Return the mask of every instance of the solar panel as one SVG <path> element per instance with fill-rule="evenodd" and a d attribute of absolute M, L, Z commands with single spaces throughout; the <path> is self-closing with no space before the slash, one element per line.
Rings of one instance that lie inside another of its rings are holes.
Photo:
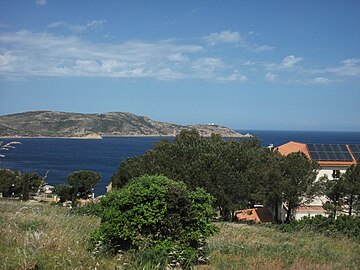
<path fill-rule="evenodd" d="M 309 152 L 311 159 L 321 161 L 352 161 L 352 158 L 346 146 L 347 145 L 329 144 L 307 144 L 307 148 Z M 354 149 L 358 149 L 358 146 L 359 146 L 359 151 L 360 149 L 360 145 L 354 145 Z M 360 159 L 360 150 L 358 153 Z"/>
<path fill-rule="evenodd" d="M 312 151 L 310 152 L 316 151 L 315 148 L 314 144 L 307 144 L 308 151 Z"/>
<path fill-rule="evenodd" d="M 317 152 L 313 151 L 309 151 L 310 156 L 312 160 L 319 160 L 319 156 Z"/>
<path fill-rule="evenodd" d="M 360 145 L 349 145 L 349 147 L 351 151 L 353 154 L 353 155 L 358 162 L 360 159 Z"/>
<path fill-rule="evenodd" d="M 334 152 L 336 160 L 343 160 L 345 158 L 343 154 L 340 152 Z"/>

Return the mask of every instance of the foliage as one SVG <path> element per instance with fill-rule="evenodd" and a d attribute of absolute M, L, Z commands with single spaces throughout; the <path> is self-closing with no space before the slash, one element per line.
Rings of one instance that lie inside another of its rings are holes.
<path fill-rule="evenodd" d="M 21 179 L 20 189 L 21 199 L 26 200 L 28 200 L 30 192 L 37 192 L 39 188 L 44 182 L 43 183 L 43 178 L 41 177 L 36 173 L 27 173 L 27 172 L 23 174 L 20 179 Z"/>
<path fill-rule="evenodd" d="M 73 173 L 68 176 L 68 184 L 60 184 L 56 186 L 53 192 L 59 196 L 61 202 L 72 200 L 74 203 L 78 199 L 87 199 L 92 195 L 93 189 L 99 181 L 101 177 L 99 173 L 91 171 L 81 170 L 82 171 L 77 171 Z"/>
<path fill-rule="evenodd" d="M 143 269 L 154 270 L 163 270 L 159 263 L 164 256 L 149 249 L 140 254 L 128 251 L 121 252 L 113 256 L 96 256 L 86 250 L 85 242 L 90 232 L 99 226 L 100 218 L 92 215 L 70 215 L 71 209 L 43 204 L 31 203 L 13 200 L 0 200 L 0 269 L 6 270 L 25 269 L 62 269 L 66 270 L 81 269 L 91 269 L 112 270 L 116 269 L 133 270 Z M 235 223 L 217 222 L 216 225 L 220 232 L 207 239 L 209 265 L 195 265 L 194 270 L 216 269 L 221 270 L 232 270 L 243 269 L 256 270 L 260 268 L 265 270 L 284 269 L 301 269 L 305 270 L 318 269 L 359 269 L 360 242 L 348 237 L 329 237 L 306 230 L 284 233 L 275 229 L 262 226 L 249 226 Z"/>
<path fill-rule="evenodd" d="M 340 235 L 336 237 L 330 237 L 307 230 L 297 231 L 293 231 L 285 233 L 275 229 L 276 225 L 270 227 L 258 225 L 247 225 L 221 222 L 217 224 L 220 229 L 220 233 L 210 238 L 208 242 L 210 258 L 210 269 L 227 270 L 248 269 L 252 270 L 265 269 L 269 270 L 292 269 L 325 269 L 329 270 L 346 269 L 359 269 L 359 262 L 360 242 Z"/>
<path fill-rule="evenodd" d="M 19 172 L 15 172 L 8 169 L 0 169 L 0 191 L 4 197 L 18 197 L 24 200 L 28 200 L 31 192 L 37 192 L 39 188 L 43 183 L 43 179 L 38 174 L 34 173 L 28 173 L 20 174 Z"/>
<path fill-rule="evenodd" d="M 0 192 L 2 193 L 3 197 L 10 197 L 20 193 L 19 191 L 20 189 L 20 174 L 11 170 L 7 169 L 0 169 Z"/>
<path fill-rule="evenodd" d="M 54 187 L 53 193 L 57 195 L 62 203 L 68 201 L 72 199 L 74 193 L 74 189 L 71 185 L 67 184 L 60 184 Z"/>
<path fill-rule="evenodd" d="M 276 151 L 261 147 L 260 142 L 255 138 L 236 140 L 224 140 L 218 135 L 214 135 L 210 138 L 202 138 L 194 129 L 192 131 L 183 131 L 171 142 L 164 140 L 155 145 L 153 149 L 141 156 L 128 159 L 120 164 L 118 170 L 111 178 L 113 187 L 122 187 L 132 178 L 147 174 L 161 174 L 173 179 L 184 181 L 190 189 L 201 187 L 214 196 L 216 206 L 219 210 L 221 216 L 226 220 L 233 218 L 236 210 L 243 208 L 252 207 L 256 204 L 262 204 L 272 207 L 276 212 L 284 201 L 288 204 L 288 220 L 290 220 L 294 209 L 298 206 L 305 195 L 311 195 L 314 191 L 317 168 L 306 156 L 300 153 L 295 153 L 284 157 Z M 279 215 L 275 214 L 275 221 Z"/>
<path fill-rule="evenodd" d="M 347 169 L 344 175 L 343 174 L 344 180 L 344 191 L 345 197 L 344 195 L 345 204 L 348 205 L 348 212 L 351 217 L 352 214 L 354 209 L 356 213 L 360 214 L 360 163 L 355 164 L 357 165 L 353 165 Z"/>
<path fill-rule="evenodd" d="M 360 217 L 352 216 L 347 216 L 343 215 L 339 216 L 335 219 L 329 217 L 325 217 L 320 215 L 310 218 L 306 217 L 298 221 L 294 221 L 290 224 L 278 225 L 275 227 L 284 232 L 305 231 L 311 231 L 324 234 L 328 236 L 340 234 L 355 239 L 360 240 Z"/>
<path fill-rule="evenodd" d="M 242 206 L 248 206 L 251 199 L 255 200 L 252 195 L 256 184 L 256 174 L 259 170 L 256 171 L 252 169 L 255 163 L 265 168 L 268 164 L 261 164 L 257 162 L 264 150 L 260 145 L 259 141 L 254 138 L 239 140 L 224 140 L 219 136 L 213 136 L 210 138 L 203 138 L 199 136 L 198 132 L 194 130 L 190 131 L 184 130 L 171 142 L 164 140 L 154 146 L 152 150 L 147 152 L 142 156 L 131 158 L 121 163 L 117 172 L 113 175 L 111 179 L 114 188 L 118 188 L 123 186 L 131 179 L 145 174 L 152 175 L 161 174 L 173 179 L 184 181 L 189 188 L 193 190 L 197 187 L 201 187 L 214 196 L 216 205 L 219 209 L 222 216 L 229 219 L 234 212 Z"/>
<path fill-rule="evenodd" d="M 295 152 L 283 157 L 282 165 L 283 177 L 284 184 L 283 185 L 284 189 L 283 190 L 284 193 L 283 198 L 287 205 L 287 212 L 286 220 L 287 224 L 292 219 L 293 211 L 302 203 L 304 198 L 311 198 L 316 191 L 314 189 L 318 166 L 316 162 L 309 160 L 305 154 L 301 152 Z"/>
<path fill-rule="evenodd" d="M 101 215 L 101 210 L 100 203 L 92 201 L 91 201 L 82 206 L 71 208 L 71 214 L 80 215 L 85 215 L 92 216 L 90 215 L 99 216 Z"/>
<path fill-rule="evenodd" d="M 68 184 L 73 187 L 73 201 L 77 198 L 82 198 L 87 199 L 92 192 L 92 190 L 98 183 L 101 177 L 99 173 L 91 171 L 83 170 L 79 171 L 77 171 L 73 173 L 68 176 Z"/>
<path fill-rule="evenodd" d="M 330 180 L 325 176 L 320 179 L 323 194 L 327 197 L 328 200 L 323 206 L 331 217 L 335 218 L 339 212 L 347 213 L 351 216 L 353 212 L 360 213 L 360 164 L 358 163 L 349 167 L 344 174 L 337 175 L 337 178 Z"/>
<path fill-rule="evenodd" d="M 204 257 L 204 252 L 205 239 L 215 232 L 214 226 L 210 223 L 213 215 L 212 206 L 212 196 L 199 188 L 192 192 L 188 191 L 185 183 L 175 181 L 163 176 L 142 176 L 131 181 L 121 189 L 114 190 L 104 196 L 100 201 L 101 211 L 101 223 L 99 228 L 92 234 L 91 245 L 92 250 L 101 241 L 104 245 L 99 248 L 114 251 L 131 249 L 141 252 L 146 252 L 150 250 L 161 253 L 165 252 L 167 256 L 164 261 L 169 262 L 168 256 L 174 252 L 182 252 L 182 257 L 176 261 L 184 266 L 197 262 L 197 259 Z"/>
<path fill-rule="evenodd" d="M 323 194 L 329 199 L 323 205 L 323 207 L 326 211 L 329 216 L 335 219 L 337 215 L 338 212 L 342 211 L 343 207 L 344 207 L 344 203 L 343 199 L 345 191 L 344 180 L 343 176 L 341 176 L 337 179 L 333 179 L 331 180 L 326 177 L 328 176 L 324 176 L 321 180 L 323 183 L 322 182 Z"/>

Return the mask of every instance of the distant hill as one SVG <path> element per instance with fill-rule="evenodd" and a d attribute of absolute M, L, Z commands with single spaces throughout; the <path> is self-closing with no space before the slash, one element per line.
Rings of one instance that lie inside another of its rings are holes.
<path fill-rule="evenodd" d="M 240 137 L 245 136 L 223 126 L 211 124 L 212 125 L 203 125 L 199 124 L 186 126 L 169 123 L 155 121 L 147 117 L 123 112 L 113 112 L 101 114 L 88 114 L 61 112 L 45 111 L 32 111 L 28 112 L 0 116 L 0 137 L 65 137 L 88 138 L 100 138 L 103 136 L 174 136 L 184 129 L 197 129 L 202 136 L 209 136 L 213 133 L 219 134 L 225 137 Z"/>

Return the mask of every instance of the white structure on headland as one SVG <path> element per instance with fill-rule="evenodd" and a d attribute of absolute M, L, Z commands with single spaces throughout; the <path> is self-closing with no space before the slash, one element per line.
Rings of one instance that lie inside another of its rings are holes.
<path fill-rule="evenodd" d="M 359 159 L 359 145 L 331 144 L 307 144 L 291 141 L 274 149 L 278 151 L 283 155 L 287 155 L 294 152 L 303 152 L 309 159 L 317 161 L 320 167 L 320 170 L 317 176 L 317 180 L 324 176 L 331 180 L 343 173 L 352 165 L 357 163 Z M 318 197 L 313 199 L 311 203 L 305 204 L 301 206 L 296 210 L 295 217 L 296 219 L 300 219 L 305 216 L 313 216 L 326 213 L 322 206 L 326 199 L 323 197 Z"/>

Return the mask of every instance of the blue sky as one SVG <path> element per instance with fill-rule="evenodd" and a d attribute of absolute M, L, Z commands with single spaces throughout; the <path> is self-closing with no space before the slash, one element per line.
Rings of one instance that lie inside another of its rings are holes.
<path fill-rule="evenodd" d="M 122 111 L 148 116 L 153 119 L 181 124 L 206 123 L 215 123 L 238 129 L 328 130 L 343 131 L 360 131 L 360 1 L 135 1 L 93 1 L 47 0 L 9 1 L 1 0 L 0 5 L 0 115 L 33 110 L 49 110 L 91 113 Z"/>

